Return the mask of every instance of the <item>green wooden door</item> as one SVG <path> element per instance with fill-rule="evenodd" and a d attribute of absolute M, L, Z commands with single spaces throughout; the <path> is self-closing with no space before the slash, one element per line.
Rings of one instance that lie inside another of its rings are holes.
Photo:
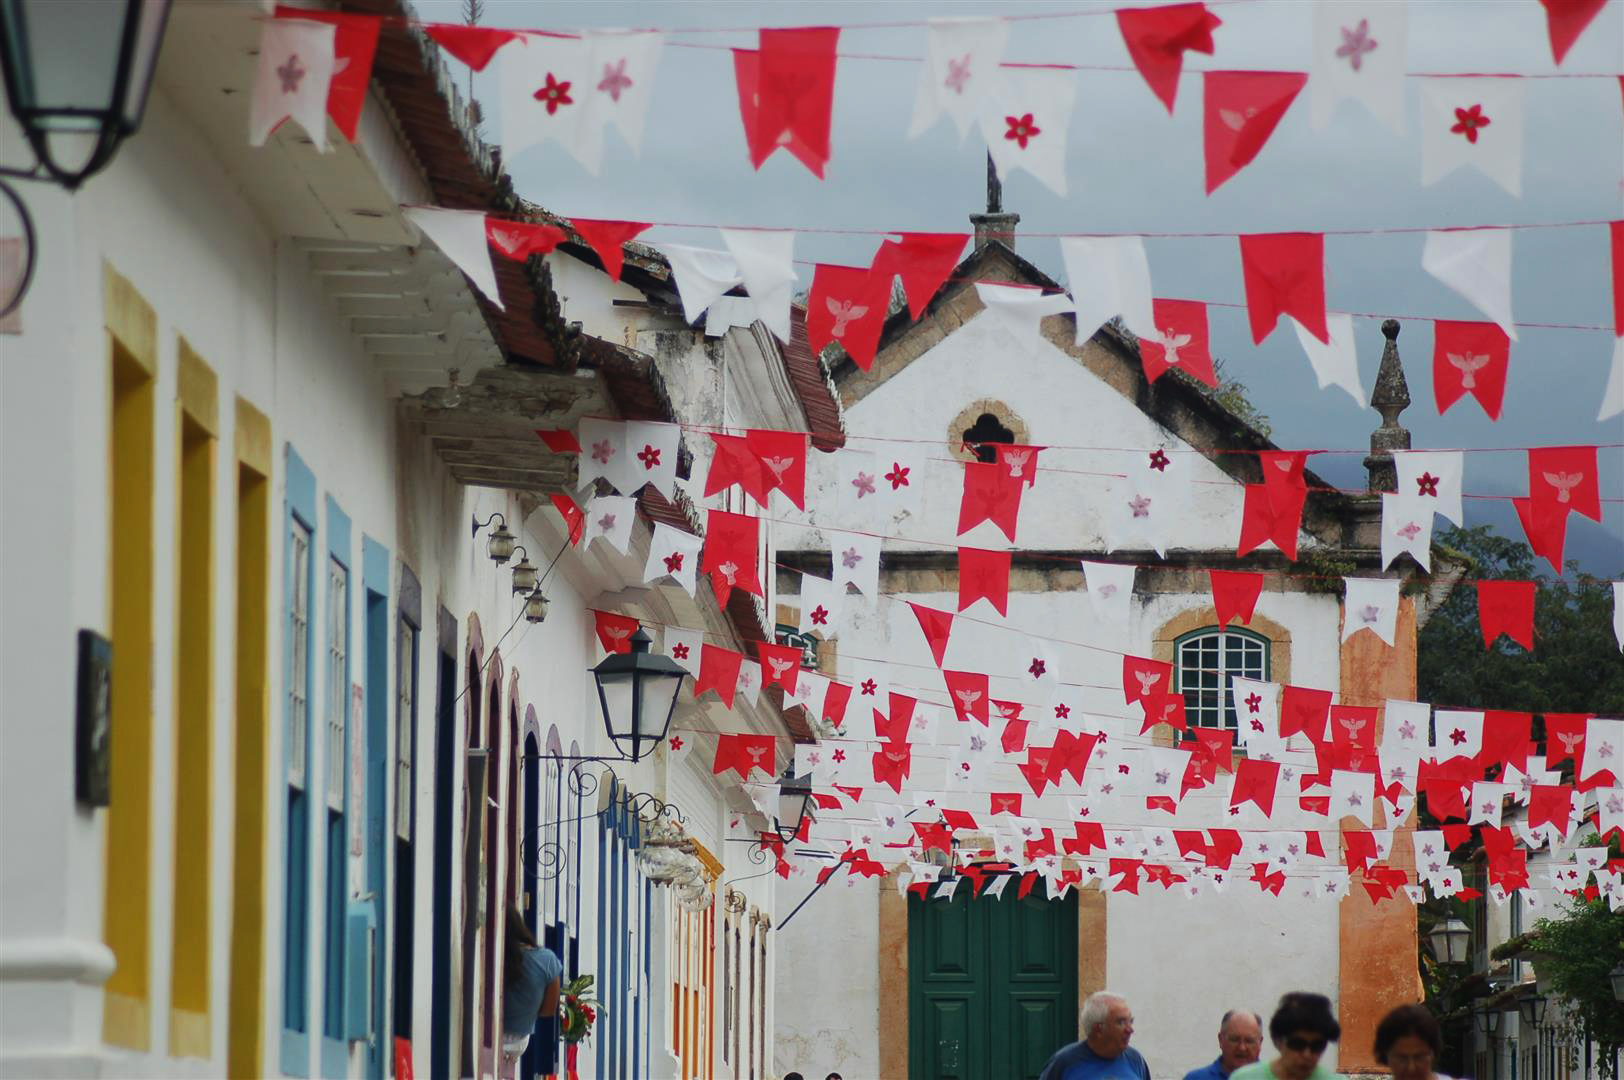
<path fill-rule="evenodd" d="M 1057 902 L 1040 898 L 1041 886 L 1025 899 L 1015 899 L 1013 887 L 998 899 L 972 898 L 970 889 L 961 886 L 951 902 L 909 896 L 909 1071 L 914 1080 L 990 1080 L 994 1078 L 1036 1078 L 1052 1051 L 1077 1038 L 1077 902 L 1074 893 Z"/>

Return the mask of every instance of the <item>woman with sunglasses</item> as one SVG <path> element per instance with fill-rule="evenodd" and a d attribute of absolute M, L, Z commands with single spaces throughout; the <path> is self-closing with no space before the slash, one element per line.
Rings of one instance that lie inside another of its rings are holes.
<path fill-rule="evenodd" d="M 1269 1035 L 1279 1055 L 1271 1061 L 1255 1063 L 1232 1072 L 1228 1080 L 1336 1080 L 1337 1074 L 1321 1065 L 1320 1060 L 1328 1044 L 1340 1037 L 1340 1026 L 1333 1013 L 1329 999 L 1319 993 L 1293 992 L 1283 995 L 1269 1022 Z"/>

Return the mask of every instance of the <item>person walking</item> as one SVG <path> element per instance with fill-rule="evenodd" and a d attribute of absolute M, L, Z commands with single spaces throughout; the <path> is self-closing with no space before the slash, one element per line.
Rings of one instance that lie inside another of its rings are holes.
<path fill-rule="evenodd" d="M 1340 1039 L 1340 1026 L 1333 1013 L 1329 999 L 1320 993 L 1290 992 L 1282 997 L 1269 1022 L 1269 1034 L 1279 1056 L 1267 1063 L 1260 1061 L 1238 1069 L 1230 1075 L 1230 1080 L 1337 1080 L 1337 1074 L 1323 1067 L 1319 1061 L 1329 1043 Z"/>
<path fill-rule="evenodd" d="M 563 964 L 557 954 L 539 945 L 515 907 L 508 905 L 504 948 L 504 981 L 502 1014 L 503 1052 L 508 1059 L 516 1059 L 524 1053 L 538 1016 L 554 1016 L 557 1010 Z"/>
<path fill-rule="evenodd" d="M 1045 1065 L 1039 1080 L 1150 1080 L 1150 1070 L 1140 1053 L 1128 1045 L 1134 1030 L 1132 1012 L 1123 996 L 1107 991 L 1100 991 L 1087 997 L 1081 1011 L 1080 1026 L 1084 1038 L 1058 1050 Z"/>
<path fill-rule="evenodd" d="M 1223 1014 L 1218 1035 L 1220 1054 L 1216 1060 L 1208 1065 L 1188 1072 L 1183 1080 L 1225 1080 L 1234 1072 L 1259 1060 L 1262 1040 L 1262 1021 L 1258 1014 L 1249 1010 L 1233 1009 Z"/>
<path fill-rule="evenodd" d="M 1433 1066 L 1442 1051 L 1441 1033 L 1437 1020 L 1429 1009 L 1419 1003 L 1395 1007 L 1378 1024 L 1375 1035 L 1374 1050 L 1377 1061 L 1392 1070 L 1393 1080 L 1451 1080 L 1446 1076 L 1435 1072 Z"/>

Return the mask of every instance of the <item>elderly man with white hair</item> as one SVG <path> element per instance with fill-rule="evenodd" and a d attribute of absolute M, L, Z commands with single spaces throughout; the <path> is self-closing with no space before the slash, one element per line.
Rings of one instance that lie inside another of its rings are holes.
<path fill-rule="evenodd" d="M 1132 1012 L 1123 996 L 1107 991 L 1100 991 L 1089 996 L 1082 1007 L 1080 1021 L 1082 1039 L 1059 1050 L 1049 1059 L 1040 1075 L 1040 1080 L 1150 1080 L 1150 1071 L 1142 1056 L 1128 1045 L 1134 1029 Z"/>

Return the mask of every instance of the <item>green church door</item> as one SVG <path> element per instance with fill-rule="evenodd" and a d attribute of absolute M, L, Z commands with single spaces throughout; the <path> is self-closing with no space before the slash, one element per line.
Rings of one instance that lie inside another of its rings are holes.
<path fill-rule="evenodd" d="M 971 889 L 960 886 L 951 902 L 909 895 L 909 1076 L 917 1080 L 1011 1080 L 1036 1077 L 1052 1052 L 1077 1038 L 1077 899 L 1074 892 L 1058 902 L 1039 898 L 1042 884 L 1024 899 L 1016 899 L 1014 882 L 999 899 L 971 898 Z"/>

